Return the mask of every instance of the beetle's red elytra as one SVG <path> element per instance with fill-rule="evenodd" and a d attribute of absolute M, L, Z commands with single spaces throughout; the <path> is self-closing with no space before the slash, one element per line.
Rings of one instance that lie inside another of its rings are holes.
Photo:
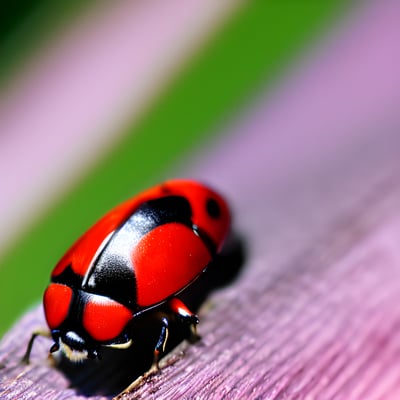
<path fill-rule="evenodd" d="M 88 358 L 99 358 L 102 346 L 125 348 L 131 344 L 131 324 L 142 314 L 165 304 L 172 315 L 178 315 L 179 319 L 195 328 L 199 319 L 176 296 L 199 276 L 220 250 L 230 229 L 230 214 L 227 204 L 221 196 L 203 184 L 188 180 L 171 180 L 149 189 L 114 208 L 78 239 L 56 265 L 51 275 L 51 282 L 44 294 L 43 302 L 46 319 L 53 342 L 50 352 L 61 350 L 72 362 Z M 160 336 L 154 351 L 154 367 L 158 366 L 159 355 L 163 352 L 168 334 L 168 313 L 161 318 Z M 34 338 L 44 332 L 34 332 L 24 358 L 28 362 Z"/>

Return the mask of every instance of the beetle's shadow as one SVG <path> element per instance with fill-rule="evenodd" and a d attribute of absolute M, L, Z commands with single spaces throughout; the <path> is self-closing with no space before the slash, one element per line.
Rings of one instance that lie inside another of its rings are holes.
<path fill-rule="evenodd" d="M 72 363 L 67 360 L 62 359 L 58 367 L 69 379 L 73 388 L 80 394 L 88 396 L 98 395 L 111 396 L 116 395 L 149 369 L 152 363 L 154 347 L 158 339 L 160 328 L 159 321 L 150 315 L 140 322 L 140 329 L 135 329 L 132 346 L 127 350 L 102 349 L 102 360 L 98 361 L 88 360 L 80 364 Z M 223 250 L 198 279 L 183 292 L 179 296 L 193 312 L 196 312 L 211 292 L 230 283 L 236 279 L 242 268 L 245 258 L 245 245 L 241 237 L 235 234 L 230 237 Z M 183 340 L 188 337 L 188 329 L 184 329 L 181 324 L 172 322 L 166 350 L 167 354 Z"/>
<path fill-rule="evenodd" d="M 63 357 L 58 367 L 66 376 L 70 382 L 70 386 L 75 389 L 78 394 L 90 397 L 96 395 L 100 395 L 112 397 L 118 394 L 137 378 L 145 373 L 152 366 L 154 346 L 157 341 L 160 330 L 157 319 L 153 318 L 145 318 L 140 321 L 140 330 L 136 330 L 132 345 L 129 349 L 122 350 L 107 348 L 101 348 L 101 360 L 86 360 L 81 363 L 72 363 Z M 183 338 L 173 325 L 170 337 L 173 337 L 175 345 L 177 336 L 179 336 L 179 340 L 183 340 Z M 168 350 L 172 344 L 168 342 Z"/>

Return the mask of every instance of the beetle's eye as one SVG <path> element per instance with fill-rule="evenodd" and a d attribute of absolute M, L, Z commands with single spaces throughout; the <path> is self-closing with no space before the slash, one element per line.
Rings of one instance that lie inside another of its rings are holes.
<path fill-rule="evenodd" d="M 206 209 L 207 213 L 210 217 L 214 219 L 218 219 L 219 218 L 221 214 L 221 210 L 219 205 L 217 201 L 216 200 L 212 198 L 208 198 L 206 202 Z"/>

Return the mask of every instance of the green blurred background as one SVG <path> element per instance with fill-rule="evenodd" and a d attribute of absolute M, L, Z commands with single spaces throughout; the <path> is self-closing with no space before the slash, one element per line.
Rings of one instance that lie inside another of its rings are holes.
<path fill-rule="evenodd" d="M 57 260 L 74 240 L 106 211 L 144 187 L 171 176 L 178 176 L 184 172 L 177 167 L 181 159 L 197 149 L 211 146 L 222 126 L 237 115 L 258 93 L 271 86 L 301 55 L 310 45 L 318 41 L 334 24 L 347 8 L 341 0 L 319 1 L 299 0 L 287 2 L 253 2 L 245 4 L 224 21 L 208 39 L 206 45 L 199 48 L 141 117 L 139 122 L 127 123 L 120 140 L 103 153 L 89 169 L 85 169 L 65 193 L 50 204 L 0 255 L 0 298 L 1 304 L 0 335 L 4 333 L 21 314 L 39 300 L 48 282 L 50 272 Z M 4 93 L 13 81 L 23 74 L 24 66 L 56 31 L 72 24 L 81 13 L 90 13 L 96 5 L 92 1 L 76 2 L 35 0 L 19 2 L 12 5 L 1 15 L 0 34 L 0 55 L 1 61 L 0 82 Z"/>

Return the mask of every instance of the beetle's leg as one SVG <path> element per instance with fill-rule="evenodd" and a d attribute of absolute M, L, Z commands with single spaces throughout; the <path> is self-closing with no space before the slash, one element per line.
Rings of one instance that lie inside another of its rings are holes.
<path fill-rule="evenodd" d="M 166 344 L 168 339 L 169 330 L 168 329 L 169 322 L 166 316 L 161 317 L 161 325 L 162 323 L 160 334 L 156 345 L 154 351 L 153 362 L 150 371 L 158 371 L 159 369 L 159 362 L 160 356 L 164 353 Z"/>
<path fill-rule="evenodd" d="M 28 343 L 26 351 L 21 361 L 22 362 L 26 364 L 29 364 L 31 351 L 33 346 L 33 344 L 37 336 L 42 336 L 46 337 L 51 338 L 51 334 L 48 330 L 42 329 L 38 329 L 32 333 L 32 335 Z"/>
<path fill-rule="evenodd" d="M 191 339 L 197 339 L 196 326 L 199 321 L 197 316 L 189 310 L 187 306 L 180 300 L 176 298 L 172 298 L 168 303 L 170 313 L 161 313 L 160 318 L 161 324 L 161 328 L 158 340 L 154 350 L 153 362 L 151 368 L 145 373 L 139 377 L 117 396 L 112 399 L 115 400 L 120 400 L 127 394 L 131 392 L 136 388 L 143 384 L 149 377 L 155 375 L 159 370 L 159 362 L 160 358 L 164 352 L 168 338 L 169 330 L 169 326 L 168 315 L 172 313 L 180 321 L 190 326 L 191 330 Z"/>
<path fill-rule="evenodd" d="M 166 345 L 168 339 L 169 329 L 169 322 L 167 316 L 164 314 L 160 314 L 163 316 L 160 318 L 161 324 L 161 328 L 159 337 L 156 345 L 154 349 L 153 363 L 149 370 L 139 377 L 133 382 L 125 389 L 119 394 L 112 399 L 117 400 L 123 399 L 124 395 L 128 394 L 141 385 L 150 377 L 156 374 L 160 370 L 159 366 L 159 362 L 160 356 L 164 353 Z"/>
<path fill-rule="evenodd" d="M 189 341 L 194 342 L 199 339 L 199 335 L 197 333 L 197 325 L 199 322 L 197 315 L 191 312 L 189 308 L 178 298 L 172 298 L 168 303 L 170 310 L 175 314 L 178 319 L 186 324 L 190 327 L 190 336 Z"/>

